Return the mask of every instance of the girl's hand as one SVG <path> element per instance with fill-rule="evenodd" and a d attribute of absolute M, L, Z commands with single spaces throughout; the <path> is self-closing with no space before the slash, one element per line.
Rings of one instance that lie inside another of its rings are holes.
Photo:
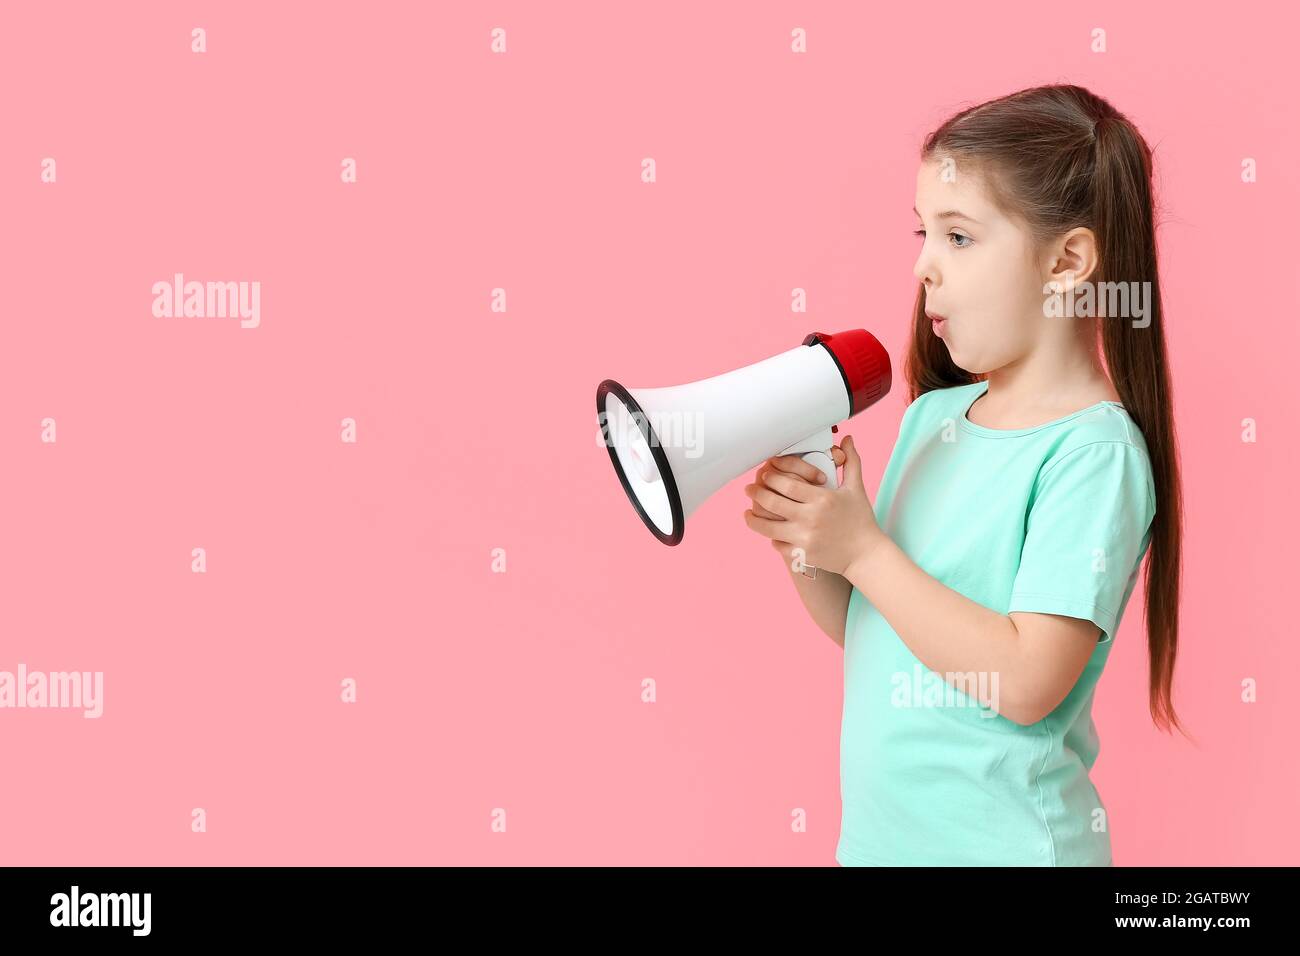
<path fill-rule="evenodd" d="M 797 455 L 792 454 L 770 458 L 756 470 L 755 483 L 745 486 L 745 493 L 752 498 L 751 491 L 764 483 L 765 477 L 773 471 L 784 473 L 807 481 L 807 482 L 824 486 L 826 477 L 819 468 Z M 829 452 L 837 467 L 843 466 L 847 456 L 839 446 L 832 446 Z M 768 510 L 755 502 L 753 512 L 760 517 L 781 520 L 780 516 Z M 774 544 L 783 543 L 774 540 Z"/>
<path fill-rule="evenodd" d="M 821 470 L 798 455 L 792 454 L 770 458 L 756 470 L 755 483 L 745 486 L 745 494 L 752 498 L 755 491 L 763 485 L 768 474 L 778 472 L 824 486 L 825 476 Z M 804 564 L 795 558 L 795 546 L 786 541 L 775 538 L 771 540 L 771 546 L 781 554 L 792 572 L 799 573 L 803 571 Z M 751 512 L 759 517 L 780 521 L 785 519 L 755 501 Z M 845 463 L 846 455 L 840 447 L 834 445 L 829 451 L 837 467 Z"/>
<path fill-rule="evenodd" d="M 818 469 L 794 455 L 771 459 L 758 469 L 756 484 L 747 485 L 744 492 L 753 499 L 754 508 L 744 513 L 746 524 L 753 530 L 773 540 L 774 546 L 789 558 L 800 548 L 802 564 L 841 574 L 853 563 L 868 554 L 884 535 L 878 525 L 863 484 L 860 461 L 851 435 L 830 450 L 837 465 L 844 464 L 841 487 L 829 489 L 817 481 Z"/>

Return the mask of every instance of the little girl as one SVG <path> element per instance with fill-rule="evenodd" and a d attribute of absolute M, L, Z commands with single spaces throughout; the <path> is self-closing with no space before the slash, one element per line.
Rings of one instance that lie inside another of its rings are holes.
<path fill-rule="evenodd" d="M 841 750 L 842 827 L 835 859 L 842 865 L 1112 866 L 1109 819 L 1089 774 L 1100 749 L 1091 709 L 1095 689 L 1145 557 L 1151 717 L 1162 730 L 1180 726 L 1172 704 L 1180 567 L 1180 492 L 1154 233 L 1150 148 L 1132 124 L 1106 101 L 1078 86 L 1045 86 L 1019 92 L 958 113 L 925 140 L 914 200 L 922 239 L 914 273 L 920 279 L 906 372 L 911 396 L 873 506 L 866 494 L 852 437 L 833 451 L 844 482 L 827 490 L 818 471 L 793 454 L 765 462 L 746 492 L 754 501 L 745 523 L 781 551 L 813 620 L 845 649 Z"/>

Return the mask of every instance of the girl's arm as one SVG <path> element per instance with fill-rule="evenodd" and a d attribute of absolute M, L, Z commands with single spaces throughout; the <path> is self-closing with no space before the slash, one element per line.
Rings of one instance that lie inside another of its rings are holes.
<path fill-rule="evenodd" d="M 1059 615 L 1024 612 L 998 613 L 949 588 L 922 570 L 884 533 L 873 535 L 871 546 L 847 566 L 843 575 L 881 614 L 920 662 L 951 684 L 987 688 L 995 699 L 982 701 L 1003 716 L 1025 726 L 1036 722 L 1056 707 L 1072 689 L 1095 648 L 1100 630 L 1093 622 Z"/>
<path fill-rule="evenodd" d="M 1055 613 L 1016 610 L 1002 615 L 943 584 L 918 567 L 878 524 L 861 478 L 861 460 L 850 435 L 838 450 L 845 453 L 842 483 L 832 490 L 770 468 L 759 486 L 747 486 L 746 493 L 773 518 L 746 512 L 746 525 L 767 537 L 804 546 L 810 564 L 838 571 L 875 607 L 921 664 L 1015 723 L 1030 725 L 1040 720 L 1068 696 L 1096 647 L 1101 628 L 1093 621 Z M 1024 545 L 1032 553 L 1016 575 L 1029 574 L 1028 591 L 1053 589 L 1049 576 L 1070 566 L 1058 552 L 1057 540 L 1091 540 L 1123 568 L 1142 551 L 1128 529 L 1149 527 L 1155 509 L 1150 501 L 1139 511 L 1140 498 L 1129 489 L 1148 480 L 1149 468 L 1134 446 L 1117 442 L 1092 442 L 1072 452 L 1074 467 L 1053 466 L 1034 506 L 1038 515 Z M 1058 607 L 1086 605 L 1097 609 L 1117 604 L 1124 578 L 1093 576 L 1081 583 L 1076 575 L 1058 587 L 1073 587 L 1076 600 L 1054 602 Z"/>
<path fill-rule="evenodd" d="M 813 620 L 838 646 L 844 648 L 846 619 L 852 585 L 844 576 L 819 569 L 815 580 L 790 569 L 793 561 L 792 546 L 777 549 L 782 551 L 787 572 L 793 579 L 800 597 Z"/>

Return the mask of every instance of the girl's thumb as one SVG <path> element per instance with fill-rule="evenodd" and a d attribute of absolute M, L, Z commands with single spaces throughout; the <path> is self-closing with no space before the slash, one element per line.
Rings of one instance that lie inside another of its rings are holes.
<path fill-rule="evenodd" d="M 844 465 L 845 473 L 845 481 L 847 484 L 850 476 L 859 481 L 861 480 L 861 461 L 856 449 L 856 445 L 851 435 L 844 438 L 843 447 L 846 453 L 846 460 Z"/>

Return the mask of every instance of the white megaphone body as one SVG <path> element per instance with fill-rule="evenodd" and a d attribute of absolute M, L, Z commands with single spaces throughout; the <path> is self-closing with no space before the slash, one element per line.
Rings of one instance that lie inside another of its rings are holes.
<path fill-rule="evenodd" d="M 837 424 L 869 407 L 889 392 L 892 380 L 889 355 L 874 336 L 862 329 L 836 333 L 810 333 L 799 346 L 753 364 L 717 376 L 678 386 L 654 388 L 627 388 L 608 378 L 597 387 L 597 412 L 607 450 L 624 490 L 647 527 L 663 544 L 676 545 L 683 539 L 685 521 L 706 498 L 740 475 L 775 455 L 798 454 L 826 473 L 828 489 L 837 487 L 836 467 L 830 455 Z"/>

